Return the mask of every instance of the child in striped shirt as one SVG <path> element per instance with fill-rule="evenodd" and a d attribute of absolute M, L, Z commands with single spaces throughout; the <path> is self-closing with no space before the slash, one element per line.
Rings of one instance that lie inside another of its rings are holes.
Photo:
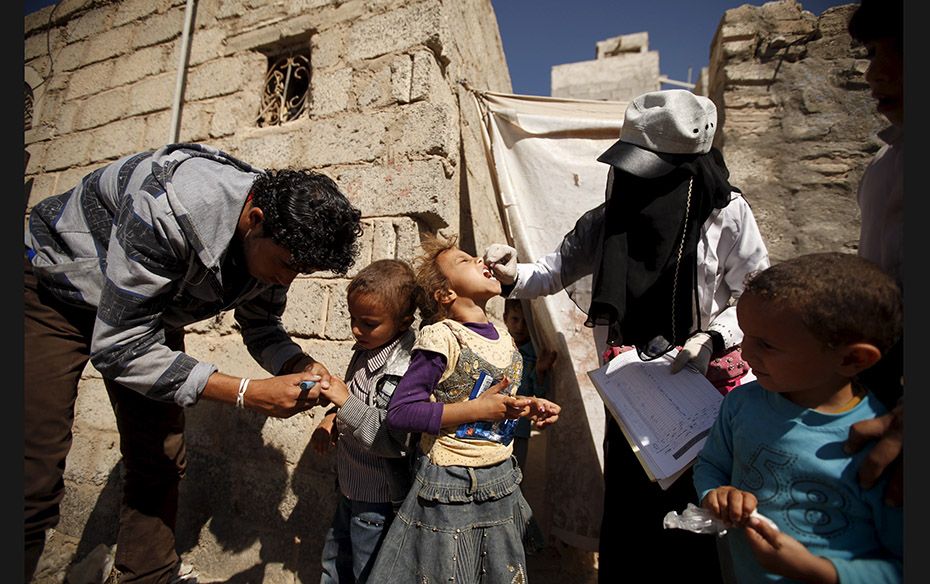
<path fill-rule="evenodd" d="M 385 422 L 387 406 L 395 387 L 407 368 L 416 336 L 411 327 L 418 301 L 418 289 L 411 266 L 400 260 L 388 259 L 374 262 L 359 272 L 348 285 L 347 297 L 352 333 L 357 342 L 343 382 L 334 376 L 328 384 L 321 384 L 321 393 L 339 409 L 329 415 L 315 432 L 311 440 L 316 451 L 324 451 L 335 442 L 340 497 L 335 516 L 326 536 L 322 557 L 322 584 L 362 583 L 366 581 L 378 549 L 399 505 L 409 490 L 411 478 L 411 451 L 406 433 L 389 430 Z M 338 441 L 329 433 L 334 415 Z"/>

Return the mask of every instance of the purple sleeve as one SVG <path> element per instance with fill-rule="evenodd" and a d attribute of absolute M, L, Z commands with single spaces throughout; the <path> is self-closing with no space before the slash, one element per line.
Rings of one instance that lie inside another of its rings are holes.
<path fill-rule="evenodd" d="M 447 358 L 440 353 L 419 349 L 412 350 L 410 365 L 396 387 L 388 406 L 386 421 L 388 426 L 393 430 L 407 432 L 418 432 L 438 435 L 440 431 L 443 403 L 428 401 L 446 368 Z"/>

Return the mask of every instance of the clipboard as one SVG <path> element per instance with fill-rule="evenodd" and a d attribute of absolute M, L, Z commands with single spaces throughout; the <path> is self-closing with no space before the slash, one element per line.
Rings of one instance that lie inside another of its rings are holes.
<path fill-rule="evenodd" d="M 670 365 L 678 351 L 673 351 L 655 360 L 642 362 L 636 351 L 625 351 L 598 369 L 587 373 L 650 480 L 657 482 L 664 491 L 694 463 L 716 419 L 723 397 L 703 375 L 687 367 L 675 375 L 670 372 Z"/>

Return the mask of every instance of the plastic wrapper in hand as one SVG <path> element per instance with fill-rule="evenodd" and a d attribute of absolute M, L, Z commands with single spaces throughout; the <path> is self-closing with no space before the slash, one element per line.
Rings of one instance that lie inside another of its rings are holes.
<path fill-rule="evenodd" d="M 668 512 L 663 520 L 663 527 L 667 529 L 678 528 L 696 533 L 715 534 L 725 534 L 729 526 L 714 516 L 710 511 L 696 506 L 689 502 L 685 509 L 680 515 L 674 511 Z M 760 514 L 755 510 L 750 516 L 757 517 L 777 530 L 777 525 L 766 517 Z"/>

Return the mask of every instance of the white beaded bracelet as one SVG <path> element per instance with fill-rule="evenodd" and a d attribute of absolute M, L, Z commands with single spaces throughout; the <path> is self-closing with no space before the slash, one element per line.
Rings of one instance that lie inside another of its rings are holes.
<path fill-rule="evenodd" d="M 247 390 L 249 384 L 251 380 L 248 378 L 242 378 L 240 382 L 237 396 L 236 407 L 240 409 L 244 409 L 244 396 Z"/>

